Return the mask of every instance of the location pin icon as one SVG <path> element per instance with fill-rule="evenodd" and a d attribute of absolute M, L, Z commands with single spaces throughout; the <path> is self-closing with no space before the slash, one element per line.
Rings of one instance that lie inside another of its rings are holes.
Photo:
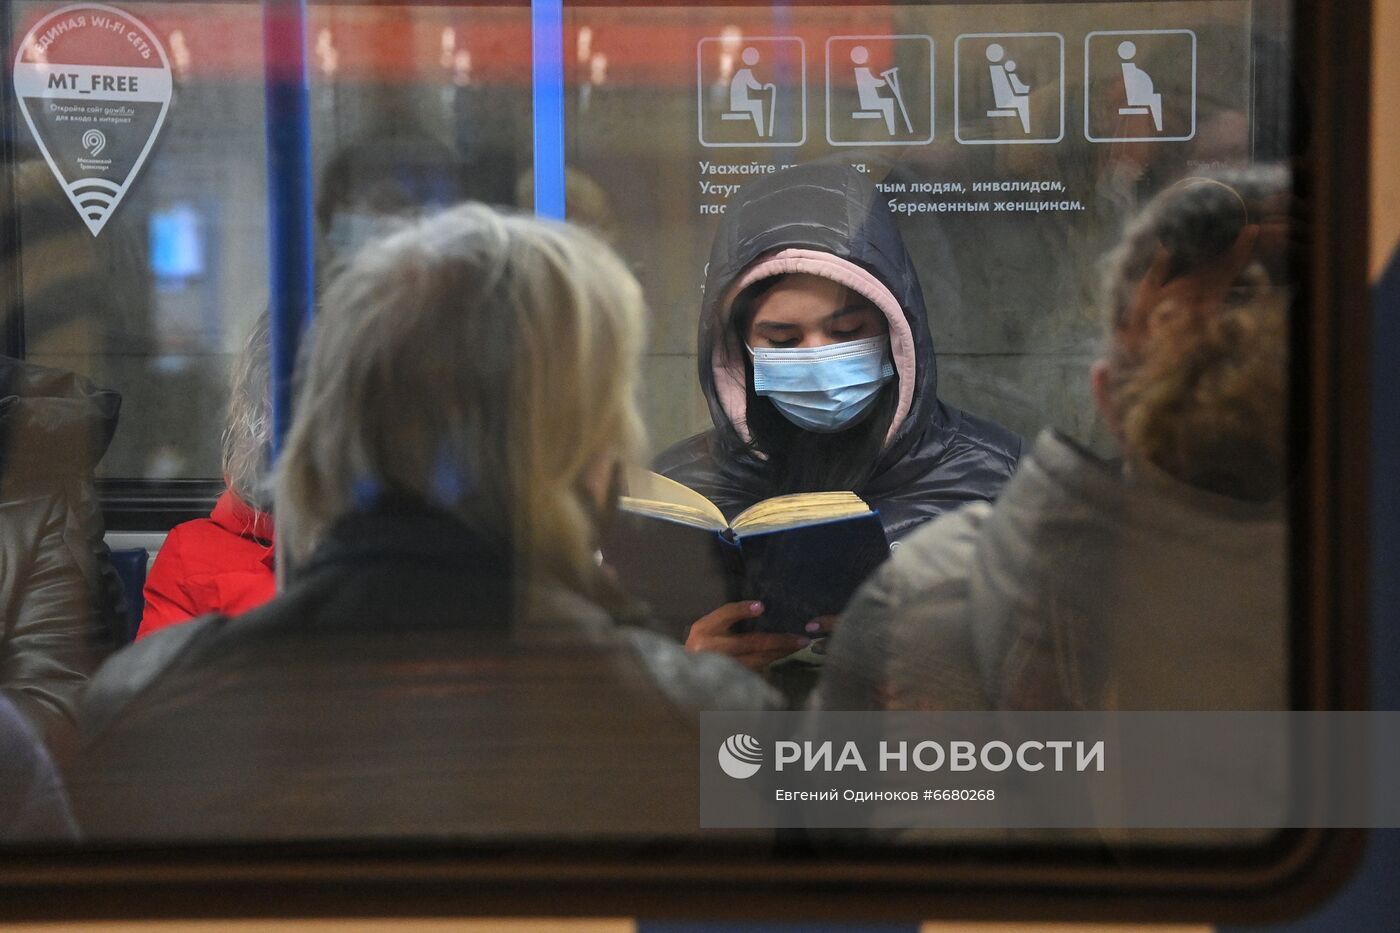
<path fill-rule="evenodd" d="M 164 47 L 151 28 L 122 10 L 102 4 L 73 4 L 43 16 L 26 32 L 14 59 L 14 82 L 19 108 L 45 160 L 93 236 L 99 235 L 145 163 L 163 125 L 172 95 L 171 67 Z"/>

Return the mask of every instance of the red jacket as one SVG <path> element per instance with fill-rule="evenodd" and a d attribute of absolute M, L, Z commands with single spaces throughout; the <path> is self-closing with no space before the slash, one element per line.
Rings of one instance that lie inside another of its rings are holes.
<path fill-rule="evenodd" d="M 138 639 L 158 630 L 209 613 L 239 614 L 269 601 L 275 593 L 273 533 L 272 516 L 253 509 L 228 490 L 218 500 L 209 518 L 185 522 L 171 530 L 153 565 L 144 590 L 145 610 L 137 635 Z"/>

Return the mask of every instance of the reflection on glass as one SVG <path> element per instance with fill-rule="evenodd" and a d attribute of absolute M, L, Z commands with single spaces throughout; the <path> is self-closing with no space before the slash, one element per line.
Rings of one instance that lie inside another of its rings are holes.
<path fill-rule="evenodd" d="M 625 623 L 628 609 L 593 556 L 601 517 L 615 507 L 620 459 L 639 445 L 634 395 L 642 322 L 641 290 L 602 242 L 576 228 L 502 216 L 474 205 L 454 209 L 364 247 L 325 291 L 293 423 L 279 469 L 277 507 L 280 595 L 237 620 L 214 615 L 172 626 L 130 647 L 100 672 L 88 691 L 84 749 L 68 785 L 89 838 L 223 839 L 464 836 L 623 837 L 684 834 L 698 809 L 693 753 L 697 711 L 721 705 L 760 709 L 777 701 L 759 678 L 721 656 L 687 654 L 678 642 Z"/>
<path fill-rule="evenodd" d="M 831 650 L 821 689 L 823 705 L 835 709 L 1283 709 L 1287 703 L 1286 525 L 1283 516 L 1289 226 L 1287 174 L 1276 168 L 1179 181 L 1147 205 L 1110 258 L 1105 301 L 1108 345 L 1089 371 L 1096 406 L 1120 449 L 1115 460 L 1102 460 L 1061 433 L 1043 432 L 998 503 L 967 506 L 914 535 L 849 607 Z"/>
<path fill-rule="evenodd" d="M 64 769 L 78 832 L 90 839 L 592 839 L 699 838 L 698 713 L 705 710 L 1270 709 L 1287 704 L 1285 340 L 1291 291 L 1290 30 L 1282 4 L 1239 0 L 1152 3 L 662 7 L 578 5 L 564 11 L 567 229 L 495 211 L 534 203 L 529 8 L 316 3 L 308 24 L 318 310 L 299 377 L 295 424 L 281 463 L 270 464 L 266 412 L 267 218 L 259 5 L 142 3 L 130 8 L 166 45 L 175 91 L 161 141 L 109 223 L 94 237 L 35 147 L 7 167 L 15 295 L 27 362 L 79 373 L 124 399 L 110 450 L 87 435 L 59 457 L 110 478 L 222 478 L 227 492 L 210 517 L 171 530 L 151 568 L 138 641 L 85 680 L 124 622 L 104 622 L 106 563 L 88 474 L 74 488 L 86 521 L 52 572 L 83 584 L 82 604 L 45 621 L 100 644 L 74 664 L 0 661 L 34 780 L 51 783 L 45 753 Z M 46 551 L 39 537 L 7 536 L 4 572 Z M 46 713 L 83 732 L 77 753 L 47 733 Z M 17 36 L 53 8 L 25 2 L 10 21 Z M 14 457 L 0 461 L 0 503 L 20 474 Z M 59 799 L 44 832 L 72 830 Z"/>
<path fill-rule="evenodd" d="M 267 221 L 261 6 L 257 4 L 136 3 L 122 8 L 149 28 L 163 45 L 174 84 L 169 111 L 149 156 L 99 236 L 90 236 L 21 122 L 18 159 L 9 176 L 21 250 L 64 257 L 61 276 L 50 263 L 30 262 L 18 270 L 27 359 L 86 374 L 125 398 L 122 425 L 99 471 L 104 477 L 153 479 L 212 478 L 219 476 L 219 427 L 207 415 L 223 409 L 228 367 L 251 323 L 266 305 Z M 323 267 L 364 238 L 382 216 L 448 206 L 466 198 L 512 206 L 530 165 L 528 12 L 518 9 L 313 4 L 308 23 L 319 256 Z M 54 4 L 16 3 L 9 26 L 16 38 L 57 8 Z"/>

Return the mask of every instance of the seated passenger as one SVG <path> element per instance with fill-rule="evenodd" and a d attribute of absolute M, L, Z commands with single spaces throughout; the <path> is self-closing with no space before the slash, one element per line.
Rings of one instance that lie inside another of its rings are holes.
<path fill-rule="evenodd" d="M 145 608 L 136 638 L 207 613 L 239 614 L 269 601 L 275 593 L 273 530 L 267 473 L 271 426 L 270 395 L 270 352 L 267 314 L 262 314 L 255 323 L 234 365 L 227 421 L 223 435 L 223 475 L 227 487 L 208 518 L 182 523 L 171 530 L 155 559 L 144 589 Z"/>
<path fill-rule="evenodd" d="M 1286 527 L 1282 505 L 1285 447 L 1287 288 L 1285 276 L 1286 178 L 1282 171 L 1256 169 L 1243 175 L 1183 181 L 1156 197 L 1111 258 L 1106 295 L 1109 340 L 1104 357 L 1092 367 L 1092 387 L 1101 415 L 1121 446 L 1122 460 L 1103 461 L 1056 432 L 1043 432 L 995 505 L 976 504 L 939 519 L 910 539 L 856 596 L 830 646 L 818 701 L 827 709 L 1283 709 L 1288 701 Z"/>
<path fill-rule="evenodd" d="M 1013 471 L 1021 451 L 1022 439 L 999 425 L 943 403 L 938 397 L 936 359 L 920 282 L 893 217 L 868 176 L 840 163 L 813 163 L 790 168 L 745 187 L 730 202 L 717 232 L 708 266 L 699 326 L 699 376 L 714 424 L 713 429 L 677 444 L 657 457 L 655 470 L 709 497 L 730 519 L 754 503 L 781 494 L 830 490 L 853 490 L 878 511 L 889 539 L 896 542 L 933 517 L 966 503 L 992 499 Z M 728 627 L 747 616 L 747 603 L 736 603 L 690 627 L 689 646 L 727 652 L 758 668 L 799 648 L 799 639 L 775 645 L 771 636 L 731 634 Z M 765 651 L 752 650 L 759 641 L 772 645 Z"/>
<path fill-rule="evenodd" d="M 640 288 L 620 260 L 595 238 L 576 228 L 498 214 L 478 206 L 453 209 L 365 247 L 329 285 L 314 325 L 293 422 L 277 470 L 278 571 L 286 586 L 271 603 L 237 618 L 207 617 L 157 633 L 118 654 L 100 671 L 86 698 L 82 754 L 69 782 L 76 812 L 88 838 L 232 839 L 677 834 L 696 830 L 695 710 L 763 707 L 776 701 L 768 687 L 727 657 L 687 655 L 676 642 L 616 622 L 624 607 L 594 556 L 601 528 L 615 507 L 618 469 L 641 441 L 634 395 L 644 321 Z"/>
<path fill-rule="evenodd" d="M 63 753 L 75 723 L 79 695 L 113 637 L 127 622 L 121 587 L 103 540 L 103 523 L 94 486 L 93 470 L 109 445 L 116 428 L 121 399 L 116 393 L 98 389 L 80 376 L 0 356 L 0 690 L 56 752 Z"/>

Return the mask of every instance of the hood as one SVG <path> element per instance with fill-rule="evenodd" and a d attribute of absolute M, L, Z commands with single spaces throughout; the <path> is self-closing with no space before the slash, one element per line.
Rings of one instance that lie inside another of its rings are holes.
<path fill-rule="evenodd" d="M 72 373 L 0 356 L 0 476 L 7 480 L 21 477 L 90 474 L 107 450 L 117 427 L 121 398 L 116 392 L 99 389 L 87 379 Z"/>
<path fill-rule="evenodd" d="M 731 199 L 716 234 L 706 274 L 698 341 L 699 376 L 721 444 L 735 451 L 747 445 L 745 360 L 735 357 L 725 337 L 734 296 L 753 282 L 776 275 L 800 271 L 837 281 L 872 301 L 886 316 L 898 381 L 898 402 L 881 458 L 882 465 L 895 462 L 920 441 L 925 431 L 940 417 L 935 357 L 922 290 L 894 218 L 869 176 L 843 164 L 822 162 L 794 166 L 747 185 Z"/>

